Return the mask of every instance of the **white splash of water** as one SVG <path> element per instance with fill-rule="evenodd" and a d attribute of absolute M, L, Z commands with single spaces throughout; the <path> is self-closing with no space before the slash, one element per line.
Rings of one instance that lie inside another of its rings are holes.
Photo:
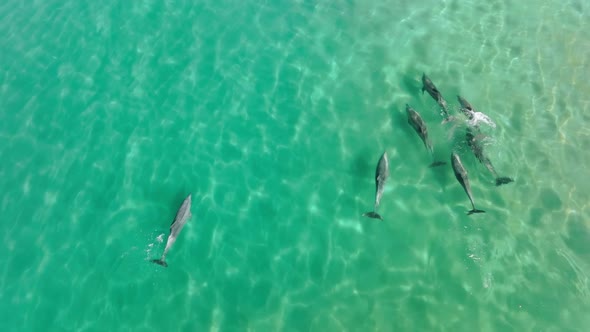
<path fill-rule="evenodd" d="M 469 121 L 468 119 L 468 124 L 471 126 L 477 126 L 481 123 L 487 124 L 488 125 L 493 128 L 496 128 L 496 124 L 485 114 L 480 112 L 475 111 L 471 113 L 472 117 Z"/>
<path fill-rule="evenodd" d="M 156 239 L 156 240 L 158 243 L 162 243 L 163 242 L 163 238 L 165 234 L 163 233 L 159 235 Z"/>
<path fill-rule="evenodd" d="M 151 253 L 154 248 L 155 243 L 149 243 L 144 251 L 146 255 L 146 260 L 149 260 L 151 257 Z M 165 233 L 163 233 L 158 236 L 155 238 L 156 243 L 162 243 L 164 239 Z"/>
<path fill-rule="evenodd" d="M 154 243 L 150 243 L 145 251 L 146 256 L 145 257 L 146 260 L 149 260 L 150 258 L 151 252 L 153 248 Z"/>

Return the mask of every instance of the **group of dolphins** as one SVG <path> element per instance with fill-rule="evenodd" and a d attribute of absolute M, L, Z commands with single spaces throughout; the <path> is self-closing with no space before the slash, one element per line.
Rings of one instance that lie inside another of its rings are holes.
<path fill-rule="evenodd" d="M 482 143 L 478 139 L 481 135 L 476 119 L 487 119 L 484 113 L 478 112 L 462 97 L 458 95 L 461 111 L 469 120 L 466 135 L 467 144 L 470 148 L 479 162 L 485 165 L 495 178 L 497 186 L 512 182 L 510 177 L 499 177 L 490 160 L 484 155 Z M 159 259 L 153 259 L 150 261 L 165 267 L 169 266 L 165 260 L 167 253 L 175 242 L 179 234 L 186 223 L 191 217 L 191 194 L 189 194 L 182 203 L 170 227 L 170 231 L 163 254 Z M 364 213 L 363 216 L 384 220 L 376 211 L 381 201 L 385 183 L 389 175 L 389 160 L 385 151 L 377 163 L 375 174 L 376 191 L 373 211 Z M 465 191 L 472 205 L 472 209 L 468 211 L 468 215 L 475 213 L 484 213 L 485 211 L 476 208 L 473 199 L 467 172 L 457 153 L 454 150 L 451 154 L 451 164 L 456 178 Z M 433 147 L 428 135 L 427 126 L 418 112 L 406 104 L 406 111 L 409 123 L 421 138 L 427 150 L 433 155 Z M 447 103 L 440 92 L 429 78 L 423 73 L 422 80 L 422 92 L 427 91 L 441 108 L 445 123 L 455 118 L 449 114 Z M 447 162 L 433 161 L 430 167 L 445 165 Z"/>
<path fill-rule="evenodd" d="M 468 124 L 466 132 L 466 142 L 480 163 L 484 164 L 496 180 L 496 186 L 513 182 L 510 177 L 499 177 L 491 162 L 483 153 L 483 147 L 480 137 L 482 137 L 478 124 L 478 120 L 482 120 L 490 124 L 493 124 L 485 114 L 476 111 L 469 102 L 460 96 L 457 96 L 460 106 L 460 110 L 468 118 Z M 385 183 L 389 175 L 389 160 L 385 151 L 378 161 L 375 173 L 375 177 L 376 191 L 373 211 L 363 213 L 363 216 L 383 220 L 382 216 L 377 212 L 382 196 Z M 461 161 L 459 156 L 456 151 L 452 151 L 451 156 L 451 164 L 456 178 L 465 191 L 472 205 L 472 209 L 467 212 L 468 215 L 486 212 L 475 207 L 467 172 Z M 420 114 L 406 103 L 406 110 L 408 122 L 420 137 L 428 151 L 433 155 L 433 147 L 428 135 L 427 127 Z M 422 74 L 422 93 L 427 92 L 437 103 L 440 107 L 444 118 L 443 124 L 456 119 L 449 114 L 447 103 L 440 92 L 428 76 Z M 433 161 L 430 167 L 445 165 L 447 162 L 437 161 Z"/>

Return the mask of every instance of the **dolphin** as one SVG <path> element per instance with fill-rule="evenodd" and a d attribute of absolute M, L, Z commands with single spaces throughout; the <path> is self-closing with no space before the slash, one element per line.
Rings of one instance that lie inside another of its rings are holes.
<path fill-rule="evenodd" d="M 463 114 L 470 120 L 472 120 L 473 119 L 475 110 L 474 109 L 470 103 L 462 97 L 458 95 L 457 96 L 458 100 L 460 104 L 460 109 Z"/>
<path fill-rule="evenodd" d="M 435 100 L 442 109 L 445 120 L 449 120 L 449 116 L 447 103 L 440 92 L 436 87 L 429 77 L 427 77 L 423 72 L 422 80 L 423 86 L 421 90 L 422 92 L 427 91 L 431 97 Z"/>
<path fill-rule="evenodd" d="M 433 155 L 433 149 L 432 144 L 428 136 L 428 130 L 426 125 L 420 114 L 407 104 L 406 105 L 406 111 L 408 119 L 408 123 L 412 126 L 418 135 L 419 135 L 428 151 Z M 439 161 L 435 161 L 429 166 L 431 167 L 438 166 L 446 164 L 445 162 Z"/>
<path fill-rule="evenodd" d="M 460 109 L 463 114 L 468 118 L 469 125 L 477 128 L 479 127 L 478 123 L 483 122 L 494 128 L 496 127 L 495 123 L 485 114 L 481 112 L 475 110 L 471 104 L 466 100 L 462 97 L 458 95 L 457 97 L 460 104 Z"/>
<path fill-rule="evenodd" d="M 470 185 L 468 178 L 468 175 L 466 170 L 462 164 L 460 159 L 458 155 L 454 152 L 452 152 L 451 157 L 451 161 L 453 169 L 455 176 L 458 181 L 462 186 L 469 198 L 472 205 L 472 210 L 468 211 L 468 215 L 475 213 L 483 213 L 486 211 L 480 210 L 475 208 L 474 202 L 472 196 Z"/>
<path fill-rule="evenodd" d="M 174 220 L 170 227 L 170 233 L 168 237 L 164 251 L 160 259 L 154 259 L 150 261 L 165 267 L 169 266 L 165 261 L 166 255 L 176 240 L 183 227 L 186 223 L 188 219 L 192 216 L 190 211 L 191 205 L 191 193 L 185 199 L 177 212 Z"/>
<path fill-rule="evenodd" d="M 376 190 L 375 197 L 374 210 L 369 212 L 363 213 L 362 217 L 365 216 L 371 218 L 383 220 L 383 219 L 376 211 L 380 203 L 384 187 L 386 181 L 389 176 L 389 166 L 388 157 L 385 151 L 380 158 L 377 165 L 375 173 L 375 178 Z"/>
<path fill-rule="evenodd" d="M 473 133 L 471 128 L 467 127 L 466 134 L 466 140 L 468 145 L 479 162 L 483 164 L 490 172 L 496 180 L 496 186 L 509 183 L 515 181 L 508 177 L 499 177 L 489 158 L 486 157 L 483 152 L 483 147 L 481 143 Z"/>

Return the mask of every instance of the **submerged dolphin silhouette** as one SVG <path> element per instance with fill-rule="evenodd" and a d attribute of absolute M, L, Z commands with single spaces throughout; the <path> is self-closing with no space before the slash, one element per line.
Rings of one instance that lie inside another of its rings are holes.
<path fill-rule="evenodd" d="M 496 187 L 505 184 L 510 183 L 514 181 L 511 177 L 502 177 L 498 175 L 489 158 L 483 154 L 483 147 L 481 143 L 474 134 L 471 128 L 467 126 L 466 135 L 466 140 L 468 145 L 479 162 L 483 164 L 490 172 L 494 177 L 496 181 Z"/>
<path fill-rule="evenodd" d="M 166 255 L 176 240 L 183 227 L 191 216 L 190 207 L 191 209 L 191 193 L 185 199 L 177 212 L 174 220 L 170 227 L 170 233 L 167 240 L 166 246 L 162 255 L 160 259 L 154 259 L 150 261 L 166 267 L 169 265 L 165 261 Z"/>
<path fill-rule="evenodd" d="M 486 212 L 475 208 L 474 202 L 466 169 L 464 168 L 458 155 L 454 152 L 452 152 L 451 157 L 451 161 L 453 169 L 455 176 L 458 181 L 462 186 L 466 193 L 472 205 L 472 210 L 468 211 L 468 215 L 475 213 L 482 213 Z"/>
<path fill-rule="evenodd" d="M 427 91 L 431 97 L 435 100 L 442 110 L 445 121 L 448 121 L 450 117 L 446 100 L 443 97 L 441 93 L 434 84 L 429 77 L 427 77 L 423 72 L 422 80 L 423 86 L 421 90 L 422 92 Z"/>
<path fill-rule="evenodd" d="M 428 130 L 426 124 L 419 113 L 412 108 L 409 104 L 406 104 L 406 111 L 408 119 L 408 123 L 411 125 L 422 140 L 424 145 L 430 153 L 433 158 L 433 147 L 428 135 Z M 438 161 L 433 161 L 429 167 L 433 167 L 443 165 L 447 162 Z"/>
<path fill-rule="evenodd" d="M 380 203 L 385 183 L 389 175 L 389 164 L 386 152 L 384 152 L 380 158 L 377 165 L 375 173 L 375 182 L 376 188 L 375 197 L 374 210 L 369 212 L 365 212 L 362 216 L 383 220 L 383 219 L 376 211 Z"/>

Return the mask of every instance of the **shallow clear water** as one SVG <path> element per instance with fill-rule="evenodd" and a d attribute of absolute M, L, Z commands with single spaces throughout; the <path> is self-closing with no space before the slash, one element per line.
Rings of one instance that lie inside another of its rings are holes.
<path fill-rule="evenodd" d="M 590 4 L 585 1 L 543 0 L 532 4 L 509 1 L 172 1 L 7 1 L 0 4 L 0 229 L 0 331 L 585 331 L 590 324 L 590 210 L 589 146 Z M 516 181 L 496 188 L 493 177 L 464 144 L 463 127 L 443 123 L 433 98 L 420 92 L 422 72 L 429 75 L 460 119 L 456 97 L 459 93 L 496 123 L 496 129 L 485 127 L 485 151 L 498 173 Z M 192 216 L 167 257 L 168 269 L 148 262 L 161 255 L 173 216 L 188 192 L 193 194 Z M 360 217 L 373 206 L 375 164 L 384 150 L 389 154 L 390 174 L 379 210 L 385 221 Z M 434 143 L 435 159 L 448 161 L 446 166 L 427 168 L 432 159 L 405 118 L 406 102 L 423 115 Z M 487 213 L 466 216 L 471 205 L 449 166 L 451 149 L 458 150 L 469 175 L 476 205 Z"/>

